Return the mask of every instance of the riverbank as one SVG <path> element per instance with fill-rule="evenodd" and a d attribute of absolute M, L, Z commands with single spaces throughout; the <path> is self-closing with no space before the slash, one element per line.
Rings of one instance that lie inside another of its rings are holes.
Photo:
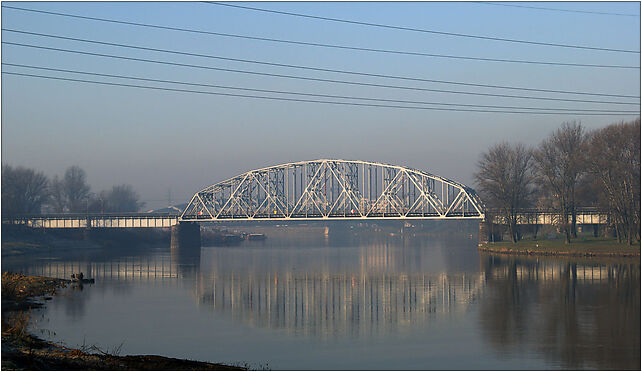
<path fill-rule="evenodd" d="M 27 332 L 29 321 L 29 310 L 40 307 L 63 287 L 73 285 L 70 281 L 36 276 L 28 276 L 4 272 L 2 276 L 2 370 L 195 370 L 244 370 L 245 368 L 212 363 L 170 358 L 153 355 L 141 355 L 119 356 L 117 350 L 105 351 L 93 346 L 80 349 L 67 348 L 41 339 Z"/>
<path fill-rule="evenodd" d="M 582 238 L 574 239 L 570 244 L 566 244 L 563 239 L 547 240 L 524 239 L 516 243 L 508 241 L 483 243 L 479 243 L 479 250 L 484 252 L 495 253 L 529 255 L 557 256 L 596 257 L 623 257 L 640 258 L 640 245 L 629 246 L 625 244 L 618 243 L 616 239 L 610 238 L 602 238 L 584 237 Z"/>
<path fill-rule="evenodd" d="M 2 224 L 2 258 L 9 257 L 23 256 L 53 251 L 58 255 L 82 251 L 84 253 L 92 250 L 97 251 L 104 248 L 114 249 L 127 245 L 129 249 L 134 248 L 144 249 L 149 247 L 170 246 L 170 230 L 161 228 L 155 229 L 118 228 L 66 229 L 38 229 L 20 225 L 12 225 Z M 240 244 L 248 234 L 240 232 L 232 232 L 225 230 L 209 228 L 201 230 L 201 244 L 208 245 L 218 245 L 227 246 Z"/>
<path fill-rule="evenodd" d="M 17 226 L 2 224 L 2 248 L 1 252 L 3 259 L 7 257 L 37 254 L 54 249 L 59 253 L 72 252 L 80 250 L 85 251 L 94 250 L 100 248 L 100 244 L 82 238 L 82 231 L 72 232 L 63 231 L 59 232 L 49 231 L 21 226 Z"/>

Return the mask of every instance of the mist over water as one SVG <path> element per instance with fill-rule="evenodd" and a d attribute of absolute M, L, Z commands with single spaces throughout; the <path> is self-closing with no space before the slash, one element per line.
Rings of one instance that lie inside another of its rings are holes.
<path fill-rule="evenodd" d="M 96 344 L 107 350 L 122 344 L 122 354 L 153 354 L 228 363 L 245 362 L 256 368 L 293 369 L 640 369 L 640 261 L 605 261 L 496 256 L 478 253 L 476 223 L 445 225 L 429 222 L 413 224 L 310 224 L 303 226 L 264 226 L 236 225 L 228 228 L 267 234 L 266 241 L 245 241 L 236 246 L 209 246 L 198 249 L 142 248 L 128 247 L 62 257 L 53 253 L 2 261 L 2 269 L 65 278 L 78 270 L 97 280 L 94 285 L 64 291 L 34 316 L 34 331 L 43 337 L 72 346 Z"/>

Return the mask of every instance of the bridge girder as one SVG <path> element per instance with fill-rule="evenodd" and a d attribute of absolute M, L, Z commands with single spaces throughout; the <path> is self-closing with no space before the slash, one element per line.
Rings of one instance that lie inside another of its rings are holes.
<path fill-rule="evenodd" d="M 483 219 L 483 204 L 473 189 L 454 181 L 425 172 L 400 166 L 364 161 L 350 161 L 335 159 L 319 159 L 285 164 L 249 171 L 205 188 L 195 194 L 181 215 L 181 221 L 251 220 L 375 219 Z"/>

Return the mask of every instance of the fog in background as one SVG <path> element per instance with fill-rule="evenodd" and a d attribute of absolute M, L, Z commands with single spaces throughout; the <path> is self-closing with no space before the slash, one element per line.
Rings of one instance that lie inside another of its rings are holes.
<path fill-rule="evenodd" d="M 473 174 L 480 152 L 503 140 L 535 145 L 565 121 L 579 121 L 590 130 L 636 117 L 640 114 L 595 116 L 480 113 L 349 106 L 205 95 L 78 83 L 4 74 L 5 71 L 126 83 L 131 81 L 34 70 L 23 67 L 2 66 L 2 163 L 42 170 L 49 176 L 60 175 L 72 164 L 85 169 L 93 192 L 123 183 L 132 184 L 148 208 L 166 207 L 170 189 L 173 203 L 186 202 L 199 189 L 252 169 L 294 161 L 328 158 L 376 161 L 420 169 L 474 186 Z M 242 59 L 429 79 L 547 89 L 610 93 L 640 97 L 640 70 L 486 62 L 377 53 L 293 45 L 137 27 L 2 8 L 2 41 L 210 66 L 330 79 L 412 86 L 437 89 L 615 101 L 638 102 L 634 106 L 545 101 L 426 92 L 325 83 L 129 61 L 6 45 L 2 46 L 2 62 L 7 63 L 210 84 L 335 95 L 472 104 L 631 110 L 639 110 L 639 98 L 593 97 L 533 93 L 386 79 L 268 66 L 99 45 L 7 32 L 10 29 Z M 3 2 L 3 5 L 127 21 L 270 38 L 374 48 L 495 58 L 639 66 L 640 53 L 622 53 L 509 43 L 355 25 L 200 3 L 35 3 Z M 640 18 L 605 14 L 640 14 L 639 3 L 528 3 L 534 7 L 590 11 L 595 13 L 567 12 L 476 3 L 261 3 L 242 3 L 242 5 L 358 21 L 469 34 L 640 51 Z"/>

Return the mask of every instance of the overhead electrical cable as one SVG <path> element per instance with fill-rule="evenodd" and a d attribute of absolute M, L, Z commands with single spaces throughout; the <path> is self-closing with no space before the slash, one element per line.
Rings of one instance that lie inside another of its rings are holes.
<path fill-rule="evenodd" d="M 618 16 L 635 17 L 640 18 L 640 14 L 615 13 L 607 12 L 591 11 L 571 9 L 550 8 L 546 7 L 541 7 L 511 4 L 503 2 L 499 3 L 491 2 L 480 2 L 476 2 L 476 3 L 488 5 L 500 6 L 531 9 L 562 12 L 579 13 L 601 15 Z"/>
<path fill-rule="evenodd" d="M 426 88 L 420 87 L 381 84 L 331 79 L 308 77 L 292 75 L 243 70 L 217 67 L 156 60 L 100 53 L 49 47 L 38 45 L 2 41 L 2 44 L 46 50 L 118 59 L 133 61 L 177 66 L 202 69 L 240 73 L 256 75 L 312 81 L 331 83 L 388 88 L 419 91 L 424 91 L 454 94 L 495 97 L 555 101 L 626 105 L 639 105 L 639 102 L 604 101 L 575 99 L 567 98 L 556 98 L 529 96 L 525 96 L 491 93 L 473 92 Z"/>
<path fill-rule="evenodd" d="M 501 113 L 516 114 L 555 115 L 569 115 L 602 116 L 625 115 L 629 116 L 632 114 L 606 113 L 581 113 L 532 111 L 509 111 L 465 109 L 445 108 L 441 108 L 418 106 L 381 105 L 377 104 L 348 102 L 327 101 L 265 96 L 248 95 L 205 91 L 192 90 L 152 86 L 129 84 L 89 80 L 58 77 L 30 74 L 2 71 L 2 74 L 64 81 L 86 83 L 113 86 L 137 88 L 174 92 L 187 93 L 192 93 L 223 96 L 249 98 L 281 101 L 315 103 L 355 106 L 423 110 L 440 111 L 463 112 Z"/>
<path fill-rule="evenodd" d="M 403 100 L 380 98 L 319 94 L 290 91 L 284 91 L 230 86 L 211 84 L 186 82 L 182 81 L 158 79 L 146 78 L 137 76 L 110 74 L 38 66 L 2 62 L 2 66 L 7 66 L 68 73 L 123 79 L 135 80 L 149 82 L 174 84 L 222 89 L 237 90 L 265 93 L 270 93 L 328 98 L 373 101 L 412 104 L 417 104 L 447 106 L 462 107 L 493 108 L 506 109 L 533 110 L 588 112 L 629 113 L 633 114 L 639 112 L 634 110 L 617 110 L 595 109 L 561 108 L 532 107 L 512 106 L 486 105 L 420 101 Z"/>
<path fill-rule="evenodd" d="M 109 42 L 56 35 L 32 32 L 27 31 L 3 28 L 2 31 L 52 38 L 75 41 L 93 44 L 105 45 L 133 49 L 199 57 L 246 63 L 298 69 L 363 76 L 403 80 L 454 85 L 488 88 L 550 93 L 612 97 L 627 98 L 640 98 L 640 96 L 615 94 L 572 91 L 508 86 L 485 84 L 471 83 L 452 81 L 420 78 L 382 74 L 368 73 L 356 71 L 332 69 L 288 64 L 261 61 L 220 56 L 216 55 L 196 53 L 164 49 L 147 47 L 136 45 Z"/>
<path fill-rule="evenodd" d="M 504 38 L 488 36 L 469 34 L 450 32 L 391 25 L 366 22 L 305 14 L 273 10 L 226 3 L 212 2 L 207 1 L 207 4 L 229 7 L 248 10 L 284 15 L 335 22 L 399 30 L 434 34 L 448 36 L 468 38 L 504 42 L 526 44 L 553 47 L 580 49 L 600 51 L 627 53 L 635 53 L 640 54 L 639 50 L 620 49 L 589 46 L 583 45 L 533 41 L 529 40 Z"/>
<path fill-rule="evenodd" d="M 529 60 L 480 57 L 418 52 L 361 47 L 342 45 L 289 40 L 243 35 L 175 27 L 142 23 L 102 18 L 39 10 L 2 5 L 3 8 L 74 18 L 134 26 L 209 35 L 223 37 L 237 38 L 250 40 L 263 41 L 318 47 L 392 54 L 427 57 L 492 62 L 540 65 L 598 68 L 635 69 L 640 69 L 641 66 L 602 64 L 596 64 L 565 62 L 537 61 Z"/>

